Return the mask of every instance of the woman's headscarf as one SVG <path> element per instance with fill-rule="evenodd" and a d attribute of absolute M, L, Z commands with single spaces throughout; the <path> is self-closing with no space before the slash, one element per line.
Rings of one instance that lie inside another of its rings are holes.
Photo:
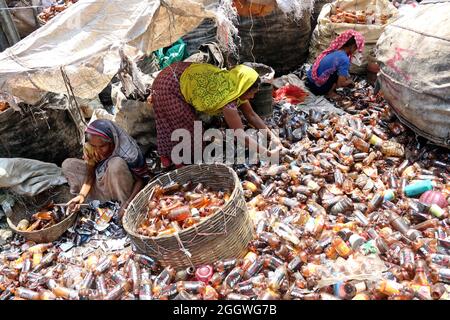
<path fill-rule="evenodd" d="M 191 104 L 198 111 L 212 115 L 216 114 L 219 110 L 229 103 L 236 100 L 250 88 L 258 79 L 259 75 L 254 69 L 244 65 L 239 65 L 229 70 L 223 70 L 215 66 L 208 64 L 195 64 L 188 67 L 183 73 L 180 79 L 180 89 L 187 103 Z"/>
<path fill-rule="evenodd" d="M 363 36 L 358 32 L 354 30 L 348 30 L 344 32 L 331 42 L 330 46 L 318 56 L 313 65 L 311 73 L 312 78 L 317 85 L 320 86 L 326 83 L 326 82 L 330 76 L 335 70 L 325 70 L 319 78 L 318 71 L 320 63 L 325 56 L 332 52 L 340 49 L 350 38 L 354 37 L 356 42 L 358 52 L 362 52 L 364 48 L 364 43 L 365 41 Z"/>
<path fill-rule="evenodd" d="M 109 158 L 97 164 L 96 169 L 96 173 L 97 177 L 101 177 L 106 170 L 108 161 L 113 157 L 119 157 L 126 161 L 130 170 L 137 176 L 144 178 L 148 178 L 148 168 L 144 157 L 140 149 L 135 140 L 128 135 L 125 131 L 110 120 L 99 119 L 90 123 L 85 132 L 87 134 L 98 136 L 114 144 L 114 150 Z"/>

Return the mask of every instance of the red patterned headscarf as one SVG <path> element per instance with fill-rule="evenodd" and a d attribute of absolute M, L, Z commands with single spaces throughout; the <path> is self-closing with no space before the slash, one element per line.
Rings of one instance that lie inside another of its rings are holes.
<path fill-rule="evenodd" d="M 350 38 L 354 37 L 356 42 L 358 52 L 362 52 L 364 48 L 364 43 L 365 41 L 363 36 L 358 32 L 351 29 L 344 32 L 331 42 L 330 46 L 318 56 L 313 65 L 311 74 L 313 79 L 315 83 L 319 86 L 323 85 L 328 79 L 333 71 L 331 72 L 327 72 L 328 70 L 322 73 L 322 74 L 319 78 L 318 74 L 318 70 L 321 60 L 327 55 L 332 52 L 340 49 Z"/>

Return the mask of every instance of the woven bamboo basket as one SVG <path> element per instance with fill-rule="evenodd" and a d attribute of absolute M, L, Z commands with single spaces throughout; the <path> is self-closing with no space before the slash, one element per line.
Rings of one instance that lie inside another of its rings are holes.
<path fill-rule="evenodd" d="M 15 226 L 23 219 L 27 219 L 50 200 L 52 200 L 56 203 L 66 202 L 72 198 L 69 191 L 69 188 L 66 184 L 43 192 L 31 199 L 21 199 L 12 209 L 12 213 L 8 216 L 7 221 L 10 228 L 16 233 L 21 235 L 28 240 L 38 243 L 46 243 L 55 241 L 68 229 L 72 226 L 75 221 L 77 216 L 77 212 L 74 212 L 59 223 L 49 228 L 32 232 L 20 231 Z"/>
<path fill-rule="evenodd" d="M 130 204 L 123 218 L 123 224 L 138 252 L 143 253 L 159 261 L 162 266 L 170 265 L 175 268 L 184 268 L 195 265 L 208 264 L 222 259 L 233 258 L 242 258 L 246 253 L 247 245 L 253 237 L 253 227 L 248 214 L 241 184 L 234 170 L 227 166 L 220 164 L 200 164 L 184 167 L 158 177 L 143 189 Z M 201 222 L 176 234 L 157 237 L 149 237 L 138 234 L 137 229 L 146 215 L 147 199 L 154 186 L 160 184 L 164 186 L 174 182 L 185 183 L 189 181 L 203 184 L 214 190 L 227 189 L 232 191 L 229 201 L 218 211 Z"/>

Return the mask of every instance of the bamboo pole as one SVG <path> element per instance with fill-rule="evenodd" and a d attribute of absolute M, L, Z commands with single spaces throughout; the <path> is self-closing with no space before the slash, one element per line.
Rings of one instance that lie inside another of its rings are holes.
<path fill-rule="evenodd" d="M 10 47 L 20 41 L 20 37 L 19 34 L 10 14 L 9 10 L 3 10 L 9 8 L 6 4 L 5 0 L 0 0 L 0 25 L 2 26 L 3 32 L 7 39 Z"/>

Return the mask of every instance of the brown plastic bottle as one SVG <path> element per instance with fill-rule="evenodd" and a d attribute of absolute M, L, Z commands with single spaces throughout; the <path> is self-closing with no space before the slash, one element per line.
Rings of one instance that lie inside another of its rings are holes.
<path fill-rule="evenodd" d="M 417 252 L 424 257 L 427 258 L 432 252 L 430 248 L 426 242 L 423 239 L 419 238 L 413 242 L 412 247 L 415 252 Z"/>
<path fill-rule="evenodd" d="M 412 282 L 415 284 L 423 286 L 427 286 L 431 284 L 429 282 L 425 269 L 426 271 L 427 266 L 425 261 L 423 260 L 418 260 L 416 265 L 415 276 Z"/>
<path fill-rule="evenodd" d="M 321 298 L 321 294 L 319 293 L 305 293 L 305 290 L 301 289 L 297 287 L 294 287 L 294 288 L 290 290 L 289 295 L 294 298 L 302 300 L 320 300 Z"/>
<path fill-rule="evenodd" d="M 243 278 L 245 279 L 249 279 L 256 275 L 256 274 L 260 272 L 263 267 L 263 262 L 262 258 L 258 257 L 246 268 Z"/>
<path fill-rule="evenodd" d="M 69 300 L 79 300 L 79 295 L 78 291 L 73 290 L 65 287 L 59 286 L 57 286 L 52 289 L 53 294 L 57 297 L 60 297 Z"/>
<path fill-rule="evenodd" d="M 107 293 L 108 295 L 107 288 L 105 278 L 103 274 L 96 276 L 96 285 L 98 292 L 101 297 L 106 297 Z"/>
<path fill-rule="evenodd" d="M 390 280 L 383 280 L 378 284 L 377 289 L 377 291 L 385 295 L 389 296 L 394 295 L 398 295 L 403 288 L 403 286 L 397 282 Z"/>
<path fill-rule="evenodd" d="M 258 296 L 258 300 L 280 300 L 280 294 L 276 292 L 269 288 L 267 288 L 267 289 L 261 292 Z"/>
<path fill-rule="evenodd" d="M 176 272 L 174 268 L 170 266 L 167 266 L 156 278 L 154 281 L 153 288 L 153 294 L 158 295 L 165 286 L 172 282 L 176 274 Z"/>
<path fill-rule="evenodd" d="M 226 277 L 224 281 L 224 285 L 226 289 L 233 289 L 235 286 L 241 279 L 244 273 L 244 270 L 240 267 L 235 267 Z"/>
<path fill-rule="evenodd" d="M 383 199 L 383 195 L 381 192 L 377 192 L 369 202 L 367 207 L 366 214 L 366 215 L 371 213 L 376 210 L 382 205 L 384 198 Z"/>
<path fill-rule="evenodd" d="M 431 286 L 431 296 L 433 299 L 434 300 L 439 300 L 447 291 L 443 283 L 438 283 Z"/>
<path fill-rule="evenodd" d="M 222 271 L 224 272 L 218 272 L 214 273 L 210 280 L 208 282 L 209 285 L 215 288 L 216 288 L 222 283 L 225 278 L 226 274 L 226 271 Z"/>
<path fill-rule="evenodd" d="M 276 249 L 280 247 L 281 241 L 278 236 L 272 233 L 266 232 L 261 232 L 259 236 L 259 239 L 267 243 L 268 243 L 271 248 Z"/>
<path fill-rule="evenodd" d="M 28 249 L 27 251 L 33 254 L 36 253 L 43 253 L 54 246 L 53 245 L 52 243 L 44 243 L 42 244 L 38 244 L 29 248 Z"/>
<path fill-rule="evenodd" d="M 203 299 L 206 300 L 217 300 L 219 299 L 219 295 L 215 289 L 211 286 L 210 287 L 209 285 L 205 287 L 205 291 L 203 295 Z"/>
<path fill-rule="evenodd" d="M 343 239 L 337 236 L 335 236 L 332 241 L 332 246 L 341 257 L 345 258 L 349 257 L 352 252 L 351 248 L 345 243 Z"/>
<path fill-rule="evenodd" d="M 57 252 L 51 252 L 44 256 L 43 258 L 39 264 L 35 267 L 33 268 L 32 272 L 37 272 L 41 270 L 51 264 L 57 258 L 58 254 Z"/>
<path fill-rule="evenodd" d="M 285 265 L 280 265 L 275 271 L 269 281 L 268 285 L 270 289 L 276 292 L 278 291 L 283 281 L 287 276 L 287 269 Z"/>
<path fill-rule="evenodd" d="M 100 261 L 99 262 L 94 270 L 94 275 L 96 275 L 96 276 L 103 273 L 107 271 L 112 267 L 116 265 L 117 265 L 117 256 L 115 255 L 111 255 L 106 257 Z"/>
<path fill-rule="evenodd" d="M 137 296 L 139 295 L 140 283 L 140 270 L 138 266 L 134 260 L 130 260 L 128 266 L 128 271 L 129 277 L 132 281 L 133 285 L 133 293 L 136 297 Z"/>
<path fill-rule="evenodd" d="M 80 296 L 82 296 L 84 297 L 88 295 L 88 290 L 91 289 L 92 285 L 94 281 L 94 275 L 93 271 L 89 271 L 85 276 L 80 286 L 79 293 L 80 291 Z"/>
<path fill-rule="evenodd" d="M 176 284 L 178 292 L 179 292 L 183 290 L 191 294 L 199 294 L 203 295 L 205 291 L 206 287 L 205 283 L 201 281 L 178 281 Z"/>
<path fill-rule="evenodd" d="M 417 230 L 422 231 L 431 228 L 436 228 L 438 227 L 440 223 L 438 219 L 430 219 L 428 220 L 413 226 L 411 227 Z"/>
<path fill-rule="evenodd" d="M 142 272 L 141 276 L 140 287 L 139 296 L 139 300 L 153 300 L 152 286 L 152 282 L 150 278 L 150 274 L 146 270 Z"/>
<path fill-rule="evenodd" d="M 215 271 L 219 272 L 223 272 L 223 271 L 232 269 L 236 266 L 240 266 L 241 265 L 243 261 L 239 259 L 225 259 L 227 260 L 222 260 L 214 263 L 213 266 L 215 270 Z"/>
<path fill-rule="evenodd" d="M 185 206 L 183 206 L 175 208 L 169 211 L 167 218 L 170 220 L 177 221 L 181 222 L 185 220 L 191 216 L 191 211 L 189 206 L 187 205 Z"/>
<path fill-rule="evenodd" d="M 126 281 L 122 283 L 117 285 L 105 296 L 104 300 L 117 300 L 123 296 L 121 295 L 123 295 L 131 289 L 131 281 Z"/>
<path fill-rule="evenodd" d="M 410 273 L 413 273 L 416 267 L 415 259 L 415 255 L 413 251 L 413 250 L 408 247 L 404 247 L 406 248 L 401 249 L 399 257 L 400 257 L 400 264 L 404 269 Z"/>
<path fill-rule="evenodd" d="M 40 289 L 39 292 L 40 296 L 40 300 L 56 300 L 56 295 L 54 295 L 52 291 L 44 289 Z"/>
<path fill-rule="evenodd" d="M 362 152 L 368 153 L 370 149 L 370 144 L 365 141 L 362 139 L 357 137 L 353 137 L 352 142 L 356 149 L 360 150 Z"/>

